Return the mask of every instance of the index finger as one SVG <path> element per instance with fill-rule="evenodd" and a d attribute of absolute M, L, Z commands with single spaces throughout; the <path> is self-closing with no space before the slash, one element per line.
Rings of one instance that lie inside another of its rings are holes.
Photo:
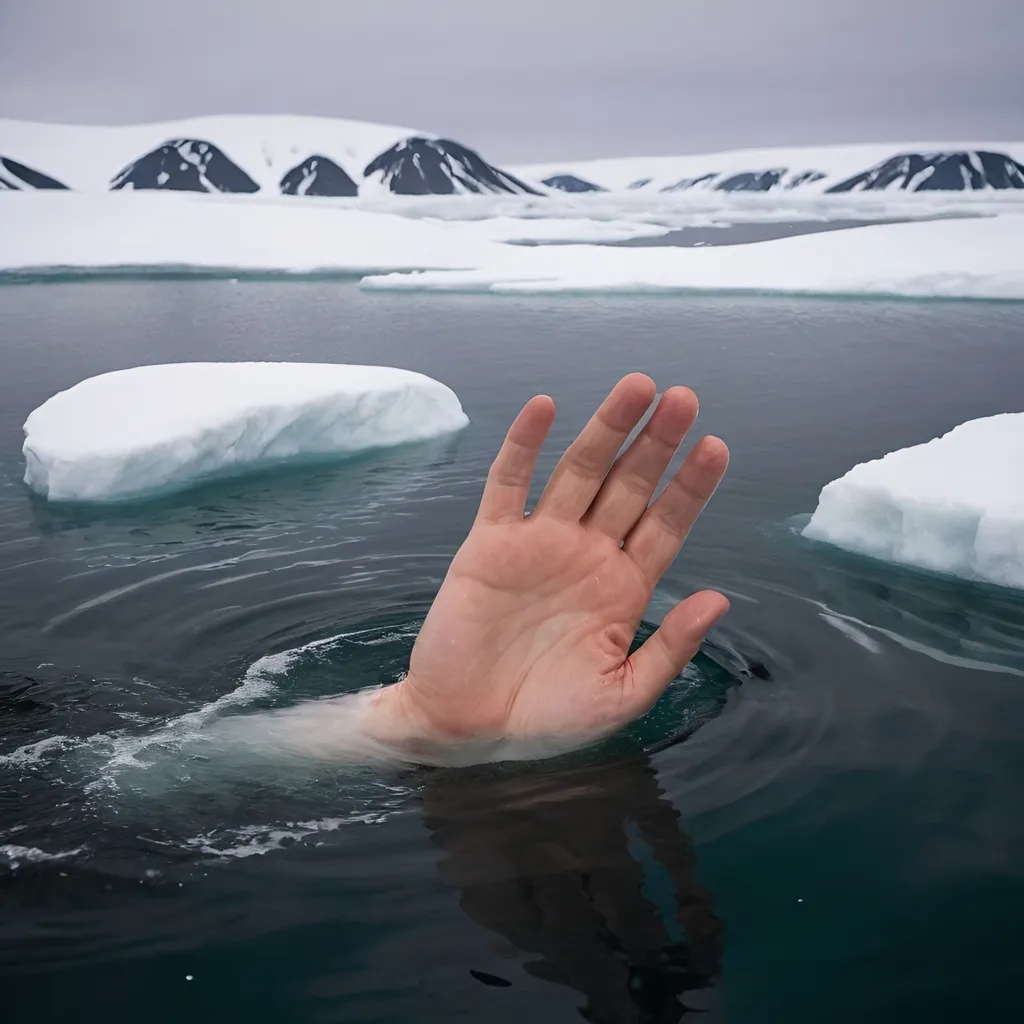
<path fill-rule="evenodd" d="M 555 408 L 553 400 L 547 395 L 538 395 L 528 401 L 508 430 L 505 440 L 490 468 L 478 512 L 478 520 L 494 523 L 515 521 L 523 519 L 531 481 L 540 450 L 554 420 Z"/>

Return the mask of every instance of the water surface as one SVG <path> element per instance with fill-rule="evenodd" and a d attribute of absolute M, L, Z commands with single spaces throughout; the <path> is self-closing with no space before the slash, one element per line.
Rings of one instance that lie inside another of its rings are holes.
<path fill-rule="evenodd" d="M 573 1021 L 679 1021 L 687 1007 L 730 1022 L 1008 1020 L 1018 1003 L 1023 883 L 1024 598 L 1010 592 L 898 569 L 802 541 L 796 530 L 823 485 L 857 462 L 930 438 L 971 417 L 1020 409 L 1024 307 L 1010 304 L 800 300 L 756 297 L 613 298 L 369 295 L 347 282 L 154 280 L 0 287 L 0 985 L 14 1018 L 77 1019 L 85 1005 L 110 1020 Z M 734 451 L 729 476 L 654 598 L 651 620 L 695 588 L 720 587 L 733 598 L 730 616 L 654 718 L 598 752 L 557 763 L 451 771 L 374 772 L 287 760 L 200 756 L 192 743 L 211 720 L 384 682 L 400 673 L 419 622 L 472 518 L 488 462 L 521 402 L 540 390 L 554 395 L 559 412 L 540 478 L 619 375 L 637 369 L 699 391 L 701 431 L 721 434 Z M 252 476 L 141 504 L 101 508 L 45 505 L 21 484 L 20 425 L 34 406 L 85 376 L 130 365 L 183 359 L 265 359 L 377 362 L 424 371 L 456 389 L 472 422 L 458 437 L 331 466 Z"/>

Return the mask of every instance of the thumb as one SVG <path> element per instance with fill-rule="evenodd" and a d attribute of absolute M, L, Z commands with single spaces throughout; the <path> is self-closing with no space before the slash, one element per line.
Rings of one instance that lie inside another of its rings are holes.
<path fill-rule="evenodd" d="M 654 634 L 626 661 L 626 681 L 632 680 L 633 701 L 637 708 L 636 716 L 644 714 L 651 708 L 669 684 L 695 655 L 709 630 L 729 610 L 729 601 L 720 593 L 713 591 L 701 591 L 682 601 L 670 611 Z"/>

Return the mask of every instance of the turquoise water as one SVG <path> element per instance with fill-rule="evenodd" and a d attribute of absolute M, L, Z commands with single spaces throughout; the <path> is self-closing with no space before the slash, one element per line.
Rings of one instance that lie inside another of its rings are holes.
<path fill-rule="evenodd" d="M 929 438 L 970 417 L 1020 408 L 1024 306 L 1004 304 L 721 298 L 520 298 L 367 295 L 345 281 L 143 280 L 10 285 L 0 295 L 0 881 L 0 985 L 13 1018 L 138 1020 L 439 1021 L 679 1021 L 688 1009 L 730 1022 L 1015 1020 L 1024 904 L 1024 753 L 1024 599 L 1019 594 L 889 567 L 802 541 L 797 531 L 823 484 L 859 461 Z M 616 378 L 633 368 L 695 387 L 702 399 L 701 431 L 720 433 L 734 450 L 729 476 L 652 602 L 651 621 L 691 590 L 712 585 L 730 593 L 733 611 L 653 716 L 595 751 L 551 762 L 460 770 L 370 771 L 209 749 L 203 731 L 223 718 L 390 680 L 401 671 L 419 621 L 472 517 L 485 469 L 510 418 L 532 392 L 551 392 L 560 411 L 541 476 Z M 45 506 L 21 485 L 20 425 L 33 406 L 84 376 L 142 362 L 261 358 L 379 362 L 425 371 L 456 389 L 472 422 L 458 437 L 348 462 L 226 481 L 150 502 L 102 509 Z"/>

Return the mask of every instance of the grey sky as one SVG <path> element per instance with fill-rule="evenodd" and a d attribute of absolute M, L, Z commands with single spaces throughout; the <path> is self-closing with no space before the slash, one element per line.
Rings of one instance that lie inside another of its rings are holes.
<path fill-rule="evenodd" d="M 504 162 L 623 155 L 651 155 L 759 145 L 907 139 L 1019 139 L 1024 137 L 1024 0 L 553 0 L 184 0 L 0 0 L 0 117 L 118 124 L 210 113 L 300 113 L 340 116 L 404 124 L 452 136 Z"/>

